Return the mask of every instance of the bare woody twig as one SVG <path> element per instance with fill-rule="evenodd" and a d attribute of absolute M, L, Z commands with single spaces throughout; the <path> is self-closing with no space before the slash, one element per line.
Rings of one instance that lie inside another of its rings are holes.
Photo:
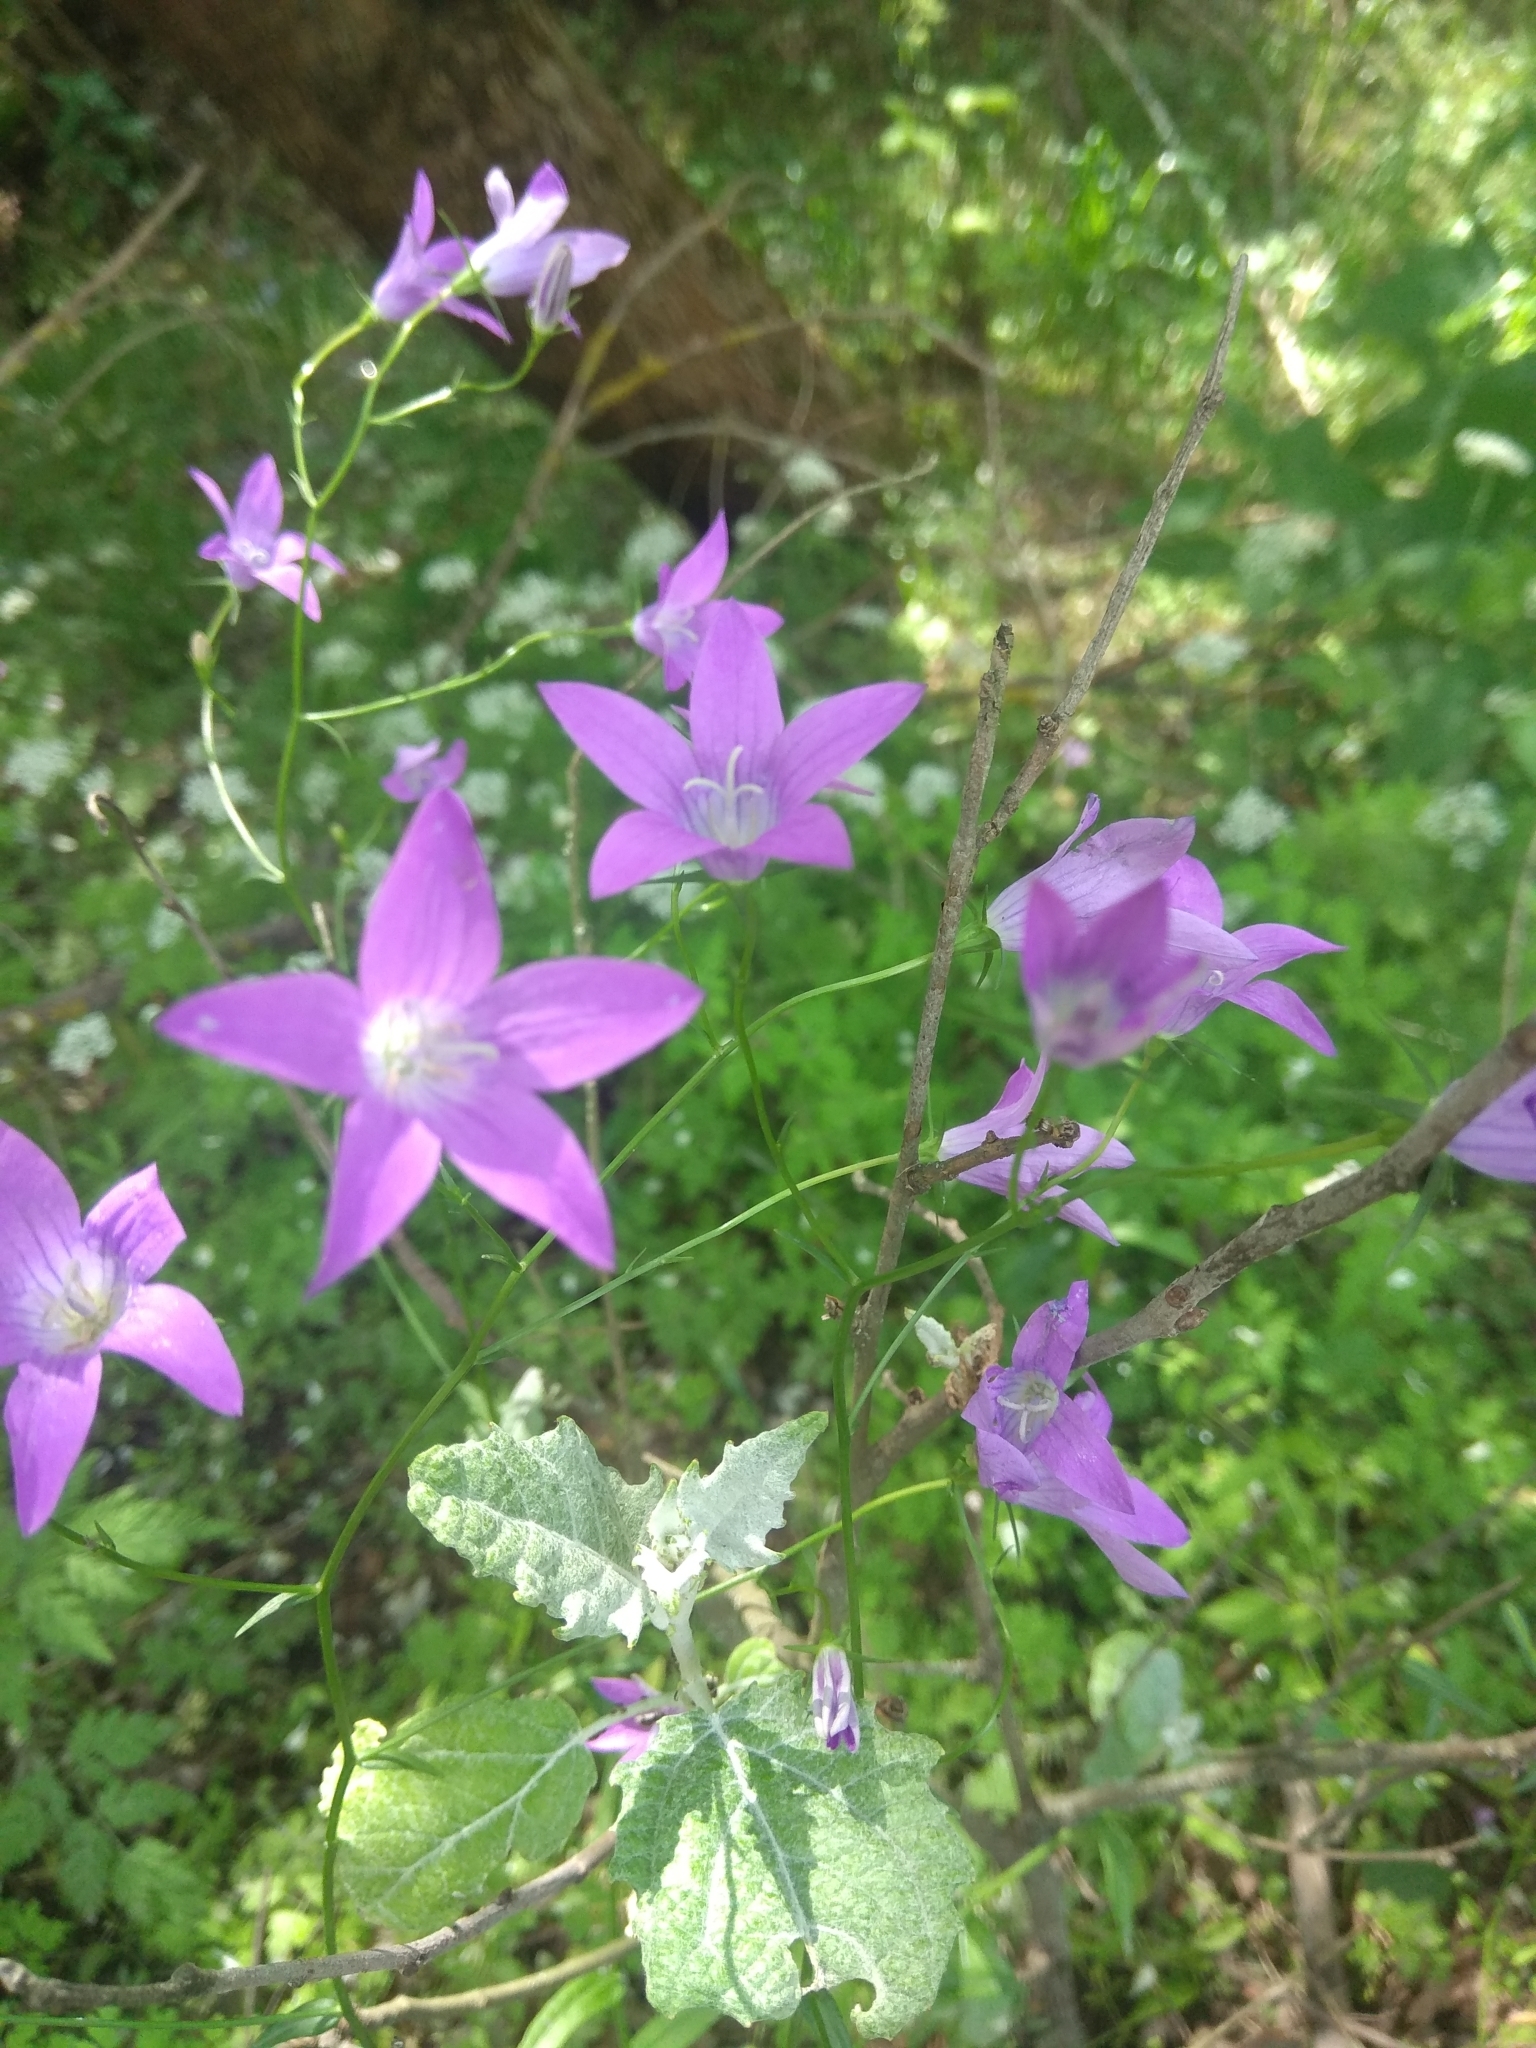
<path fill-rule="evenodd" d="M 593 1950 L 567 1958 L 556 1965 L 510 1980 L 462 1992 L 433 1997 L 396 1996 L 380 2004 L 359 2008 L 359 2017 L 366 2025 L 388 2025 L 408 2018 L 430 2021 L 477 2013 L 553 1990 L 560 1985 L 621 1960 L 639 1946 L 634 1937 L 619 1937 Z"/>
<path fill-rule="evenodd" d="M 89 1984 L 39 1977 L 14 1959 L 0 1957 L 0 1987 L 25 2010 L 65 2016 L 108 2006 L 135 2011 L 157 2005 L 178 2005 L 249 1989 L 282 1988 L 376 1972 L 412 1971 L 481 1936 L 513 1914 L 538 1909 L 597 1869 L 614 1850 L 614 1833 L 610 1829 L 564 1861 L 521 1886 L 504 1890 L 496 1898 L 447 1926 L 411 1942 L 316 1958 L 304 1958 L 217 1970 L 182 1964 L 166 1981 L 150 1984 Z"/>
<path fill-rule="evenodd" d="M 0 358 L 0 388 L 20 374 L 38 348 L 81 316 L 88 304 L 126 272 L 175 213 L 190 199 L 204 176 L 204 165 L 194 162 L 174 187 L 142 218 L 118 249 L 59 306 L 40 318 Z"/>
<path fill-rule="evenodd" d="M 1536 1065 L 1536 1018 L 1534 1014 L 1519 1025 L 1474 1067 L 1444 1090 L 1403 1137 L 1369 1166 L 1293 1204 L 1278 1205 L 1163 1290 L 1136 1314 L 1086 1340 L 1077 1364 L 1088 1368 L 1146 1341 L 1189 1331 L 1205 1319 L 1204 1300 L 1249 1266 L 1392 1195 L 1410 1192 L 1450 1141 L 1477 1115 Z"/>
<path fill-rule="evenodd" d="M 1247 258 L 1241 256 L 1235 266 L 1222 327 L 1193 412 L 1168 473 L 1158 487 L 1130 555 L 1112 591 L 1095 634 L 1073 672 L 1058 705 L 1040 719 L 1034 748 L 978 837 L 982 849 L 998 837 L 1054 755 L 1070 721 L 1086 697 L 1150 557 L 1194 454 L 1223 399 L 1222 381 L 1246 282 Z"/>

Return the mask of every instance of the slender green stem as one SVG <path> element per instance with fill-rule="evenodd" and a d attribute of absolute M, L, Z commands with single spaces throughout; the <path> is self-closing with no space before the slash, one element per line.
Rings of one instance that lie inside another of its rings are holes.
<path fill-rule="evenodd" d="M 403 693 L 395 693 L 360 704 L 305 713 L 305 723 L 325 726 L 395 709 L 469 688 L 489 679 L 527 650 L 554 637 L 602 637 L 628 630 L 622 625 L 541 629 L 527 635 L 502 651 L 475 670 Z"/>
<path fill-rule="evenodd" d="M 860 1583 L 856 1547 L 856 1521 L 852 1483 L 852 1430 L 849 1409 L 848 1386 L 851 1368 L 849 1340 L 853 1316 L 847 1309 L 838 1324 L 838 1339 L 833 1364 L 834 1417 L 838 1440 L 839 1522 L 843 1553 L 843 1569 L 848 1605 L 849 1656 L 855 1697 L 862 1699 L 864 1692 L 864 1670 Z"/>
<path fill-rule="evenodd" d="M 840 1520 L 824 1526 L 776 1553 L 772 1562 L 734 1575 L 708 1587 L 698 1596 L 700 1602 L 756 1578 L 760 1573 L 824 1543 L 828 1538 L 841 1532 L 843 1525 Z M 937 1491 L 948 1491 L 953 1483 L 949 1478 L 919 1482 L 878 1496 L 853 1510 L 852 1518 L 855 1523 L 868 1515 L 914 1497 Z"/>
<path fill-rule="evenodd" d="M 190 1573 L 158 1566 L 128 1557 L 108 1541 L 86 1535 L 55 1519 L 49 1525 L 54 1532 L 75 1545 L 129 1571 L 171 1583 L 209 1586 L 235 1592 L 277 1594 L 286 1593 L 297 1597 L 313 1597 L 318 1589 L 310 1582 L 286 1583 L 237 1580 L 206 1573 Z"/>
<path fill-rule="evenodd" d="M 316 1614 L 327 1690 L 338 1733 L 342 1757 L 327 1811 L 322 1868 L 322 1920 L 326 1953 L 333 1956 L 338 1951 L 335 1874 L 339 1843 L 339 1828 L 346 1788 L 358 1764 L 352 1738 L 351 1714 L 336 1654 L 329 1588 L 321 1586 L 316 1593 Z M 372 2034 L 363 2027 L 344 1979 L 332 1979 L 339 2003 L 357 2042 L 371 2044 Z"/>
<path fill-rule="evenodd" d="M 200 726 L 205 761 L 223 810 L 241 841 L 267 879 L 282 884 L 285 878 L 282 868 L 273 864 L 261 849 L 236 806 L 217 756 L 213 726 L 214 691 L 206 679 L 202 684 Z"/>

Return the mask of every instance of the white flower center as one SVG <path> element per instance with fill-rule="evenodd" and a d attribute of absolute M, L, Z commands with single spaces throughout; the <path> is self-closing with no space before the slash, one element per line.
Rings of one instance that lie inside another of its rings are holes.
<path fill-rule="evenodd" d="M 996 1395 L 998 1406 L 1012 1421 L 1019 1445 L 1026 1445 L 1036 1437 L 1052 1419 L 1060 1403 L 1060 1391 L 1054 1382 L 1043 1373 L 1029 1370 L 1010 1378 L 1010 1382 Z"/>
<path fill-rule="evenodd" d="M 744 748 L 738 745 L 730 752 L 723 782 L 701 777 L 690 778 L 684 785 L 685 791 L 693 792 L 689 805 L 691 820 L 699 834 L 727 847 L 738 848 L 753 844 L 774 822 L 773 807 L 765 787 L 752 782 L 736 782 L 736 769 Z"/>
<path fill-rule="evenodd" d="M 51 1356 L 92 1354 L 126 1309 L 132 1283 L 119 1257 L 87 1242 L 76 1250 L 39 1305 L 38 1332 Z"/>
<path fill-rule="evenodd" d="M 370 1019 L 361 1040 L 364 1065 L 371 1085 L 387 1099 L 411 1110 L 432 1099 L 462 1094 L 476 1065 L 498 1059 L 497 1047 L 467 1037 L 458 1011 L 427 998 L 399 997 L 383 1003 Z"/>
<path fill-rule="evenodd" d="M 242 565 L 254 571 L 269 566 L 272 560 L 272 548 L 240 535 L 231 541 L 232 552 Z"/>

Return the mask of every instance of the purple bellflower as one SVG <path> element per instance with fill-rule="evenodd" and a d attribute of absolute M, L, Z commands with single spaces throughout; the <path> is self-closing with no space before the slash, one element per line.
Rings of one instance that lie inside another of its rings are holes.
<path fill-rule="evenodd" d="M 613 1266 L 614 1244 L 607 1204 L 584 1148 L 537 1091 L 568 1089 L 635 1058 L 682 1028 L 702 1001 L 702 992 L 676 972 L 654 964 L 602 958 L 553 959 L 497 976 L 502 932 L 489 877 L 467 810 L 455 791 L 437 788 L 416 807 L 369 907 L 361 936 L 356 984 L 330 972 L 280 974 L 236 981 L 183 998 L 156 1019 L 156 1030 L 176 1044 L 288 1083 L 347 1098 L 313 1295 L 359 1264 L 394 1232 L 427 1193 L 444 1152 L 470 1181 L 601 1268 Z"/>
<path fill-rule="evenodd" d="M 434 192 L 425 170 L 417 169 L 412 208 L 405 218 L 394 254 L 372 289 L 371 304 L 383 319 L 401 323 L 434 301 L 453 316 L 474 322 L 506 341 L 510 337 L 496 313 L 457 296 L 442 297 L 447 287 L 472 263 L 472 246 L 457 237 L 432 241 L 435 218 Z"/>
<path fill-rule="evenodd" d="M 569 309 L 570 295 L 573 286 L 574 266 L 570 243 L 556 239 L 550 248 L 533 293 L 528 302 L 529 324 L 536 336 L 552 335 L 562 327 L 579 336 L 580 330 Z"/>
<path fill-rule="evenodd" d="M 280 531 L 284 497 L 275 458 L 269 453 L 258 457 L 244 476 L 232 511 L 217 481 L 195 467 L 188 472 L 223 520 L 226 532 L 209 537 L 198 549 L 199 558 L 220 563 L 235 590 L 246 593 L 262 582 L 292 603 L 301 602 L 305 617 L 318 622 L 322 611 L 312 575 L 304 573 L 305 537 L 294 531 Z M 319 542 L 309 543 L 309 570 L 319 565 L 345 575 L 344 565 Z"/>
<path fill-rule="evenodd" d="M 1445 1148 L 1451 1156 L 1478 1172 L 1495 1179 L 1536 1183 L 1536 1070 L 1522 1077 L 1460 1131 Z"/>
<path fill-rule="evenodd" d="M 1077 825 L 1047 862 L 1001 892 L 988 909 L 988 922 L 1009 951 L 1023 950 L 1036 890 L 1045 886 L 1081 920 L 1089 920 L 1159 882 L 1165 890 L 1168 912 L 1167 937 L 1170 949 L 1197 957 L 1200 966 L 1188 986 L 1169 993 L 1153 1032 L 1174 1036 L 1197 1027 L 1223 1002 L 1231 1001 L 1280 1025 L 1319 1053 L 1331 1057 L 1336 1048 L 1321 1021 L 1291 989 L 1266 977 L 1298 957 L 1343 949 L 1300 928 L 1276 924 L 1252 925 L 1227 934 L 1220 890 L 1206 867 L 1187 853 L 1195 830 L 1193 818 L 1120 820 L 1077 843 L 1098 818 L 1099 799 L 1089 797 Z"/>
<path fill-rule="evenodd" d="M 532 299 L 556 244 L 569 248 L 571 268 L 568 288 L 579 288 L 626 258 L 630 245 L 621 237 L 604 231 L 562 228 L 554 233 L 568 206 L 568 190 L 558 172 L 547 162 L 534 172 L 521 200 L 516 200 L 510 183 L 500 168 L 492 168 L 485 180 L 486 195 L 496 227 L 472 250 L 471 263 L 485 289 L 494 297 Z"/>
<path fill-rule="evenodd" d="M 1137 1544 L 1177 1547 L 1188 1541 L 1188 1526 L 1144 1483 L 1128 1474 L 1107 1442 L 1112 1412 L 1091 1377 L 1079 1395 L 1065 1393 L 1066 1380 L 1088 1328 L 1089 1294 L 1086 1282 L 1076 1281 L 1065 1299 L 1046 1302 L 1032 1314 L 1018 1337 L 1009 1367 L 991 1366 L 962 1415 L 976 1427 L 980 1482 L 1003 1500 L 1072 1521 L 1082 1528 L 1107 1556 L 1121 1578 L 1146 1594 L 1188 1597 L 1172 1575 L 1146 1557 Z"/>
<path fill-rule="evenodd" d="M 392 768 L 380 781 L 381 788 L 396 801 L 408 804 L 417 803 L 435 790 L 453 786 L 463 773 L 467 760 L 467 743 L 461 736 L 451 744 L 445 753 L 440 752 L 442 742 L 436 738 L 416 745 L 406 744 L 397 748 Z"/>
<path fill-rule="evenodd" d="M 808 799 L 826 789 L 907 717 L 925 694 L 919 684 L 888 682 L 857 687 L 804 709 L 785 726 L 776 678 L 762 638 L 737 600 L 721 600 L 714 608 L 693 679 L 688 740 L 668 719 L 620 692 L 579 682 L 543 683 L 539 693 L 570 738 L 620 790 L 643 808 L 622 814 L 605 832 L 593 855 L 589 885 L 594 899 L 610 896 L 695 859 L 716 879 L 747 882 L 762 873 L 770 858 L 836 868 L 852 866 L 852 848 L 841 817 Z"/>
<path fill-rule="evenodd" d="M 728 558 L 728 537 L 724 511 L 718 513 L 699 543 L 674 566 L 663 564 L 657 569 L 658 601 L 641 609 L 632 622 L 632 634 L 638 645 L 662 661 L 665 687 L 670 692 L 683 688 L 693 677 L 704 634 L 716 606 L 711 601 L 725 570 Z M 767 606 L 743 605 L 741 609 L 757 633 L 768 638 L 783 624 L 781 615 Z"/>
<path fill-rule="evenodd" d="M 811 1695 L 812 1715 L 818 1737 L 829 1750 L 843 1749 L 857 1753 L 860 1741 L 859 1719 L 848 1658 L 840 1648 L 830 1647 L 818 1652 L 813 1669 Z"/>
<path fill-rule="evenodd" d="M 97 1406 L 104 1349 L 148 1364 L 218 1414 L 239 1415 L 243 1398 L 239 1371 L 217 1324 L 203 1304 L 177 1286 L 153 1283 L 153 1277 L 186 1236 L 150 1165 L 117 1184 L 83 1217 L 64 1174 L 34 1143 L 0 1122 L 0 1364 L 17 1367 L 4 1406 L 21 1531 L 30 1536 L 50 1518 L 85 1443 Z"/>
<path fill-rule="evenodd" d="M 623 1761 L 641 1755 L 648 1748 L 660 1719 L 684 1711 L 677 1702 L 665 1699 L 641 1679 L 621 1677 L 597 1677 L 589 1682 L 602 1698 L 617 1706 L 638 1706 L 641 1701 L 654 1701 L 633 1715 L 612 1724 L 585 1738 L 585 1746 L 594 1753 L 617 1753 Z"/>
<path fill-rule="evenodd" d="M 1116 1138 L 1105 1141 L 1102 1133 L 1089 1126 L 1078 1126 L 1078 1135 L 1069 1146 L 1048 1141 L 1025 1147 L 1018 1159 L 1016 1182 L 1014 1159 L 1002 1158 L 971 1167 L 957 1176 L 961 1181 L 987 1189 L 1006 1198 L 1015 1186 L 1019 1202 L 1026 1205 L 1044 1180 L 1055 1179 L 1083 1167 L 1096 1151 L 1093 1168 L 1122 1169 L 1135 1163 L 1132 1152 Z M 996 1105 L 980 1119 L 944 1130 L 938 1158 L 948 1161 L 986 1142 L 988 1138 L 1015 1139 L 1022 1137 L 1049 1068 L 1044 1061 L 1035 1073 L 1023 1063 L 1009 1079 Z M 1056 1219 L 1083 1228 L 1112 1245 L 1119 1242 L 1093 1208 L 1081 1198 L 1061 1199 L 1069 1190 L 1053 1188 L 1041 1200 L 1061 1202 L 1054 1212 Z"/>
<path fill-rule="evenodd" d="M 1160 1031 L 1171 1004 L 1192 989 L 1202 969 L 1201 958 L 1170 945 L 1168 904 L 1163 884 L 1156 881 L 1082 922 L 1052 888 L 1041 882 L 1032 890 L 1022 956 L 1022 974 L 1037 1043 L 1044 1058 L 1076 1069 L 1116 1060 Z"/>

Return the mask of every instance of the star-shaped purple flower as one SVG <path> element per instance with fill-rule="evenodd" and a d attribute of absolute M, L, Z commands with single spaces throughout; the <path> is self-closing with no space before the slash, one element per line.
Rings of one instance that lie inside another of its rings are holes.
<path fill-rule="evenodd" d="M 17 1367 L 3 1408 L 14 1473 L 18 1521 L 29 1536 L 51 1517 L 86 1440 L 97 1406 L 104 1350 L 150 1365 L 219 1414 L 239 1415 L 243 1399 L 240 1372 L 208 1309 L 177 1286 L 150 1283 L 186 1234 L 161 1190 L 153 1164 L 118 1183 L 83 1217 L 65 1176 L 40 1148 L 9 1126 L 0 1122 L 0 1365 Z"/>
<path fill-rule="evenodd" d="M 1112 1417 L 1108 1402 L 1090 1377 L 1082 1394 L 1066 1395 L 1065 1382 L 1088 1329 L 1089 1293 L 1086 1282 L 1076 1281 L 1066 1298 L 1045 1303 L 1033 1313 L 1018 1337 L 1009 1367 L 991 1366 L 962 1414 L 976 1429 L 980 1481 L 1003 1500 L 1073 1521 L 1091 1537 L 1126 1582 L 1148 1594 L 1187 1598 L 1183 1586 L 1135 1547 L 1140 1544 L 1174 1547 L 1188 1542 L 1189 1528 L 1146 1484 L 1126 1473 L 1107 1440 Z"/>
<path fill-rule="evenodd" d="M 683 1711 L 678 1703 L 665 1699 L 641 1679 L 621 1677 L 601 1677 L 590 1680 L 592 1687 L 602 1698 L 617 1706 L 638 1706 L 641 1701 L 654 1701 L 635 1714 L 615 1722 L 585 1738 L 585 1746 L 594 1753 L 615 1753 L 624 1761 L 642 1754 L 649 1747 L 660 1719 Z"/>
<path fill-rule="evenodd" d="M 1077 826 L 1046 863 L 1003 890 L 988 909 L 988 922 L 1009 951 L 1023 949 L 1036 890 L 1045 886 L 1083 921 L 1109 910 L 1158 881 L 1164 886 L 1168 912 L 1167 937 L 1171 949 L 1197 957 L 1201 966 L 1188 987 L 1170 996 L 1154 1031 L 1175 1036 L 1197 1027 L 1223 1002 L 1231 1001 L 1280 1025 L 1319 1053 L 1332 1057 L 1336 1048 L 1321 1021 L 1292 989 L 1264 977 L 1299 957 L 1343 949 L 1303 929 L 1281 924 L 1257 924 L 1226 933 L 1221 892 L 1205 865 L 1186 853 L 1195 829 L 1193 819 L 1134 819 L 1117 822 L 1077 843 L 1099 815 L 1099 799 L 1093 795 L 1085 806 Z"/>
<path fill-rule="evenodd" d="M 636 643 L 663 662 L 663 678 L 667 691 L 679 690 L 692 679 L 706 629 L 715 608 L 711 602 L 728 562 L 728 538 L 725 516 L 722 510 L 693 549 L 674 566 L 663 564 L 657 569 L 658 599 L 635 615 L 631 630 Z M 743 612 L 759 636 L 770 637 L 783 623 L 781 615 L 767 606 L 743 605 Z"/>
<path fill-rule="evenodd" d="M 1002 1158 L 971 1167 L 957 1176 L 961 1181 L 983 1187 L 1006 1198 L 1015 1185 L 1019 1202 L 1026 1205 L 1044 1180 L 1055 1180 L 1083 1166 L 1103 1144 L 1103 1150 L 1093 1162 L 1094 1168 L 1122 1169 L 1135 1163 L 1130 1149 L 1117 1139 L 1104 1140 L 1102 1132 L 1080 1124 L 1077 1138 L 1069 1145 L 1047 1142 L 1026 1147 L 1019 1159 L 1015 1183 L 1013 1158 Z M 1023 1136 L 1049 1067 L 1044 1061 L 1035 1073 L 1024 1062 L 1008 1080 L 996 1105 L 980 1119 L 945 1130 L 940 1143 L 939 1160 L 948 1161 L 986 1142 L 988 1138 L 1013 1139 Z M 1061 1202 L 1054 1212 L 1055 1218 L 1091 1232 L 1112 1245 L 1119 1241 L 1091 1206 L 1080 1198 L 1061 1200 L 1067 1189 L 1053 1189 L 1041 1200 Z"/>
<path fill-rule="evenodd" d="M 377 1250 L 425 1196 L 444 1151 L 465 1176 L 503 1205 L 551 1231 L 590 1264 L 611 1268 L 615 1250 L 606 1200 L 583 1147 L 538 1092 L 570 1089 L 644 1053 L 682 1027 L 702 1001 L 702 991 L 669 968 L 609 958 L 554 959 L 499 975 L 500 922 L 484 860 L 463 802 L 453 790 L 439 788 L 420 801 L 370 905 L 360 942 L 357 984 L 327 971 L 257 977 L 207 989 L 171 1005 L 155 1028 L 174 1043 L 284 1081 L 347 1099 L 313 1295 Z"/>
<path fill-rule="evenodd" d="M 467 742 L 461 737 L 453 741 L 446 753 L 440 751 L 443 742 L 437 738 L 418 744 L 405 744 L 397 748 L 391 770 L 379 780 L 381 788 L 397 802 L 415 804 L 437 789 L 453 786 L 463 773 L 467 760 Z"/>
<path fill-rule="evenodd" d="M 626 258 L 630 245 L 621 237 L 604 231 L 562 228 L 553 233 L 568 207 L 568 188 L 552 164 L 546 162 L 533 174 L 520 202 L 501 169 L 493 168 L 485 179 L 486 196 L 496 225 L 491 234 L 474 247 L 471 258 L 474 270 L 492 296 L 531 299 L 557 242 L 569 247 L 571 263 L 570 287 L 578 288 Z"/>
<path fill-rule="evenodd" d="M 207 538 L 198 549 L 199 558 L 220 563 L 235 590 L 246 593 L 262 582 L 292 603 L 301 603 L 305 616 L 318 622 L 322 611 L 313 578 L 304 571 L 305 536 L 294 531 L 280 531 L 283 514 L 283 494 L 275 459 L 270 453 L 258 457 L 244 476 L 232 511 L 217 481 L 195 467 L 188 472 L 222 518 L 226 531 Z M 309 570 L 318 565 L 345 575 L 344 565 L 324 546 L 315 541 L 309 545 Z"/>
<path fill-rule="evenodd" d="M 922 685 L 887 681 L 858 687 L 803 709 L 786 727 L 775 676 L 762 638 L 737 600 L 721 600 L 715 605 L 693 678 L 688 739 L 665 717 L 618 691 L 573 681 L 540 684 L 540 694 L 569 737 L 622 792 L 644 808 L 621 815 L 600 839 L 591 864 L 590 887 L 594 899 L 609 896 L 696 859 L 716 879 L 747 881 L 762 873 L 769 858 L 843 869 L 852 865 L 852 847 L 840 816 L 808 799 L 827 788 L 906 718 L 924 696 Z"/>
<path fill-rule="evenodd" d="M 1445 1148 L 1449 1155 L 1489 1178 L 1521 1182 L 1536 1182 L 1536 1070 L 1522 1077 L 1460 1131 Z"/>
<path fill-rule="evenodd" d="M 1069 1067 L 1086 1068 L 1118 1059 L 1164 1028 L 1163 1020 L 1199 979 L 1203 966 L 1199 956 L 1176 949 L 1169 938 L 1170 917 L 1163 883 L 1155 882 L 1083 921 L 1051 887 L 1039 882 L 1032 892 L 1021 965 L 1036 1041 L 1044 1057 Z"/>
<path fill-rule="evenodd" d="M 480 325 L 503 340 L 509 339 L 506 328 L 495 313 L 457 296 L 441 297 L 447 286 L 470 265 L 473 253 L 469 243 L 454 237 L 432 241 L 436 203 L 426 171 L 417 169 L 411 210 L 405 217 L 394 254 L 372 289 L 371 304 L 383 319 L 401 323 L 436 300 L 443 311 Z"/>
<path fill-rule="evenodd" d="M 860 1741 L 860 1726 L 849 1661 L 841 1648 L 829 1647 L 819 1652 L 813 1666 L 811 1696 L 812 1716 L 818 1737 L 829 1750 L 842 1749 L 857 1753 Z"/>

